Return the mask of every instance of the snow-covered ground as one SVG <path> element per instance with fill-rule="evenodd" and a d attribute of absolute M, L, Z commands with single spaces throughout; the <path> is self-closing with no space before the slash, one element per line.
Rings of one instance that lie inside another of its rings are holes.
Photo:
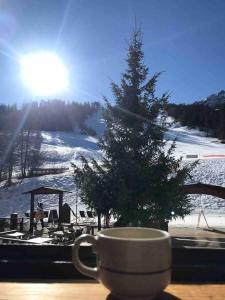
<path fill-rule="evenodd" d="M 206 137 L 204 132 L 200 132 L 199 130 L 193 129 L 189 129 L 186 127 L 182 127 L 178 124 L 174 124 L 168 131 L 165 136 L 165 138 L 168 142 L 168 144 L 172 144 L 170 142 L 176 138 L 176 143 L 177 147 L 175 152 L 176 158 L 181 156 L 185 159 L 188 159 L 186 155 L 197 155 L 199 159 L 207 159 L 211 157 L 220 158 L 225 157 L 225 144 L 221 144 L 218 139 L 210 137 Z"/>
<path fill-rule="evenodd" d="M 216 138 L 206 137 L 204 132 L 201 132 L 195 129 L 189 129 L 186 127 L 182 127 L 176 124 L 167 132 L 165 137 L 169 145 L 176 137 L 176 145 L 175 156 L 178 157 L 182 156 L 185 163 L 187 163 L 198 159 L 199 163 L 192 173 L 193 179 L 190 181 L 194 183 L 198 182 L 217 185 L 221 186 L 225 186 L 225 145 L 221 143 Z M 174 220 L 169 224 L 172 226 L 196 226 L 198 221 L 198 213 L 203 208 L 207 220 L 210 226 L 225 227 L 225 200 L 223 199 L 207 195 L 192 195 L 190 196 L 195 207 L 192 214 L 188 216 L 183 220 L 181 219 Z M 207 225 L 202 217 L 200 225 Z"/>
<path fill-rule="evenodd" d="M 45 167 L 53 166 L 59 166 L 68 167 L 69 169 L 66 173 L 55 175 L 49 175 L 21 180 L 16 184 L 8 188 L 0 185 L 0 216 L 6 216 L 13 212 L 17 212 L 22 216 L 29 208 L 29 196 L 22 193 L 38 187 L 43 186 L 57 187 L 72 192 L 64 194 L 64 199 L 75 211 L 76 201 L 76 188 L 73 181 L 73 170 L 71 166 L 71 162 L 78 162 L 80 154 L 90 157 L 101 158 L 101 153 L 97 144 L 97 138 L 90 137 L 76 133 L 70 132 L 42 132 L 43 140 L 42 150 L 46 157 Z M 183 157 L 185 163 L 199 158 L 199 164 L 193 172 L 193 182 L 200 182 L 225 186 L 225 145 L 220 143 L 217 139 L 213 138 L 205 137 L 204 133 L 175 125 L 166 133 L 166 140 L 170 143 L 175 137 L 177 141 L 177 145 L 175 153 L 176 157 Z M 192 214 L 183 220 L 176 219 L 169 224 L 172 226 L 197 226 L 198 211 L 203 207 L 208 222 L 210 226 L 225 226 L 225 200 L 209 196 L 192 196 L 192 200 L 195 208 Z M 45 208 L 57 207 L 58 203 L 57 196 L 40 196 L 43 200 Z M 91 125 L 96 124 L 98 133 L 103 132 L 103 124 L 92 118 L 90 121 Z M 78 210 L 84 209 L 83 203 L 78 203 Z M 190 158 L 190 155 L 194 156 L 196 158 Z"/>
<path fill-rule="evenodd" d="M 79 134 L 75 134 L 72 132 L 42 132 L 43 142 L 42 147 L 42 151 L 46 160 L 45 167 L 52 167 L 50 166 L 59 167 L 70 167 L 72 162 L 73 163 L 78 161 L 80 155 L 91 158 L 91 157 L 100 158 L 101 154 L 97 144 L 98 140 L 96 138 Z"/>

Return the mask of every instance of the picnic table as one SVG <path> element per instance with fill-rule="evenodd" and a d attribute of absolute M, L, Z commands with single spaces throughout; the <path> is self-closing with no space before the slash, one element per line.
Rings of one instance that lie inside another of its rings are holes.
<path fill-rule="evenodd" d="M 40 237 L 35 237 L 37 238 L 33 238 L 25 241 L 28 243 L 39 244 L 47 243 L 53 240 L 52 238 Z"/>
<path fill-rule="evenodd" d="M 26 234 L 19 232 L 12 232 L 14 233 L 9 233 L 5 235 L 6 237 L 15 238 L 20 238 L 20 239 Z"/>
<path fill-rule="evenodd" d="M 117 300 L 109 292 L 109 291 L 100 284 L 94 281 L 88 280 L 76 280 L 72 281 L 66 281 L 58 283 L 51 281 L 42 283 L 34 282 L 0 282 L 0 291 L 1 289 L 0 299 L 22 300 L 23 299 L 37 299 L 48 300 L 55 299 L 68 300 L 72 299 L 81 300 Z M 167 288 L 156 300 L 200 300 L 225 300 L 225 284 L 187 284 L 170 284 Z"/>

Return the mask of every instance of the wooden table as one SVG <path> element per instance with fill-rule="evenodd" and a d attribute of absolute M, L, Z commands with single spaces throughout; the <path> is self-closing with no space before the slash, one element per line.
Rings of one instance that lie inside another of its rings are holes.
<path fill-rule="evenodd" d="M 32 282 L 33 283 L 25 282 L 0 282 L 0 299 L 9 300 L 13 299 L 18 300 L 22 299 L 35 300 L 51 300 L 49 299 L 61 300 L 117 300 L 110 295 L 107 289 L 106 289 L 100 284 L 93 281 L 79 281 L 66 281 L 59 283 L 54 283 L 52 280 L 44 283 Z M 187 300 L 225 300 L 225 284 L 172 284 L 167 287 L 166 291 L 156 300 L 180 300 L 178 299 Z"/>
<path fill-rule="evenodd" d="M 12 232 L 14 233 L 10 233 L 5 235 L 6 237 L 15 238 L 21 238 L 26 234 L 19 232 Z"/>

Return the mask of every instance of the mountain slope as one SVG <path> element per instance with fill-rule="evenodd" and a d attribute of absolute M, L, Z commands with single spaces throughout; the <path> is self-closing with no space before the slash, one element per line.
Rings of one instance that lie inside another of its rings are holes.
<path fill-rule="evenodd" d="M 213 94 L 207 97 L 206 100 L 202 101 L 203 103 L 212 107 L 217 107 L 224 106 L 225 104 L 225 91 L 223 90 L 222 90 L 216 94 Z"/>
<path fill-rule="evenodd" d="M 40 176 L 42 177 L 29 178 L 19 181 L 11 187 L 5 188 L 1 184 L 0 191 L 0 216 L 5 216 L 17 211 L 22 216 L 25 211 L 29 210 L 29 196 L 21 193 L 43 185 L 61 188 L 69 191 L 73 193 L 65 193 L 64 199 L 75 211 L 76 201 L 76 188 L 73 181 L 73 170 L 71 166 L 71 162 L 79 163 L 79 155 L 82 154 L 88 157 L 94 157 L 97 159 L 101 159 L 101 152 L 98 147 L 96 138 L 71 132 L 41 132 L 44 140 L 42 150 L 45 154 L 47 158 L 44 167 L 53 166 L 64 166 L 70 169 L 64 174 Z M 170 145 L 173 139 L 177 138 L 177 147 L 175 153 L 177 157 L 183 156 L 185 163 L 197 158 L 199 159 L 199 164 L 193 172 L 193 177 L 191 182 L 201 182 L 225 186 L 225 146 L 216 139 L 205 137 L 203 133 L 196 130 L 191 130 L 185 127 L 181 127 L 177 123 L 167 132 L 165 137 Z M 211 215 L 216 214 L 221 216 L 225 214 L 225 201 L 221 199 L 209 196 L 192 196 L 192 200 L 195 207 L 194 213 L 198 212 L 201 206 L 204 206 L 206 213 Z M 39 199 L 43 200 L 45 209 L 58 206 L 58 200 L 56 196 L 41 196 Z M 96 119 L 92 119 L 92 124 L 99 125 L 97 116 Z M 80 202 L 77 210 L 85 208 Z M 190 158 L 190 155 L 194 156 L 196 158 Z"/>

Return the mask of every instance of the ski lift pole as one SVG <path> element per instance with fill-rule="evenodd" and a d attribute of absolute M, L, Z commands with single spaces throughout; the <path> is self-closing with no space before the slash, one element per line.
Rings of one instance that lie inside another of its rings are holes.
<path fill-rule="evenodd" d="M 199 228 L 201 218 L 203 210 L 203 204 L 202 195 L 200 195 L 200 198 L 201 208 L 198 215 L 198 219 L 196 228 Z"/>
<path fill-rule="evenodd" d="M 199 211 L 198 220 L 197 227 L 195 228 L 199 228 L 200 224 L 201 216 L 203 217 L 207 226 L 207 228 L 210 228 L 205 215 L 204 211 L 204 207 L 202 198 L 202 194 L 200 197 L 201 203 L 201 210 Z"/>
<path fill-rule="evenodd" d="M 204 212 L 203 210 L 202 214 L 206 223 L 208 228 L 210 228 L 208 224 L 207 220 L 205 216 Z"/>

